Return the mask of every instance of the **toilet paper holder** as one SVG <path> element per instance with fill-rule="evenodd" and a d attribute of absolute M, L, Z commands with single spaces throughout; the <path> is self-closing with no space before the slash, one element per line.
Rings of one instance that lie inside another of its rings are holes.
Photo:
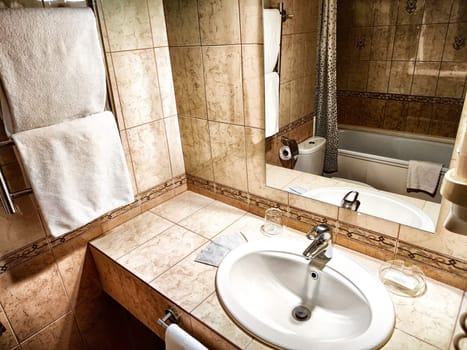
<path fill-rule="evenodd" d="M 165 310 L 165 316 L 162 318 L 158 319 L 157 323 L 165 329 L 167 329 L 169 325 L 173 323 L 178 324 L 180 319 L 180 317 L 177 312 L 170 308 L 169 308 Z M 167 324 L 168 321 L 172 322 L 169 324 Z"/>

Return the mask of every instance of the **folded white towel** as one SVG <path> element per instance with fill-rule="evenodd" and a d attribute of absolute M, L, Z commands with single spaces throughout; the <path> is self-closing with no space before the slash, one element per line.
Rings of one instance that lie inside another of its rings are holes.
<path fill-rule="evenodd" d="M 434 196 L 436 192 L 438 185 L 443 164 L 440 164 L 431 162 L 410 160 L 408 163 L 407 184 L 407 191 L 412 192 L 421 191 L 426 192 L 432 196 Z"/>
<path fill-rule="evenodd" d="M 280 82 L 278 73 L 273 72 L 265 74 L 265 137 L 271 136 L 275 134 L 279 131 L 279 86 Z"/>
<path fill-rule="evenodd" d="M 33 129 L 12 135 L 49 232 L 56 237 L 80 227 L 111 210 L 133 202 L 134 196 L 115 119 L 111 112 L 105 112 L 42 128 Z"/>
<path fill-rule="evenodd" d="M 165 338 L 166 350 L 209 350 L 207 348 L 177 325 L 172 323 L 167 329 L 165 334 Z"/>
<path fill-rule="evenodd" d="M 281 35 L 282 21 L 281 15 L 278 9 L 264 9 L 263 12 L 264 53 L 264 64 L 265 74 L 269 73 L 273 71 L 277 63 L 280 50 Z"/>
<path fill-rule="evenodd" d="M 55 124 L 59 122 L 103 111 L 105 107 L 106 87 L 104 66 L 94 14 L 90 8 L 30 9 L 1 9 L 0 14 L 0 102 L 5 126 L 8 136 L 14 133 Z"/>

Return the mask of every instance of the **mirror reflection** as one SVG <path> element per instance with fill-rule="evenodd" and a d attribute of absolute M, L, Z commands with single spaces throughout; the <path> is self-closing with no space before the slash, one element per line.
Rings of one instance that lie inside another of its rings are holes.
<path fill-rule="evenodd" d="M 356 0 L 336 2 L 331 0 L 315 1 L 300 0 L 284 1 L 264 0 L 265 110 L 267 185 L 273 187 L 431 232 L 435 231 L 441 201 L 440 185 L 450 162 L 463 104 L 467 71 L 467 48 L 456 45 L 456 38 L 467 37 L 466 28 L 459 23 L 467 15 L 448 2 L 433 2 L 407 7 L 404 1 L 385 0 L 376 2 Z"/>

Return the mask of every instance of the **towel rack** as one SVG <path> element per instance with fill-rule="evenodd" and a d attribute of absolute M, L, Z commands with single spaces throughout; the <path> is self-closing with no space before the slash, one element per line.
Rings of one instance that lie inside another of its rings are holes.
<path fill-rule="evenodd" d="M 166 313 L 164 317 L 159 319 L 158 319 L 157 323 L 165 329 L 167 329 L 169 325 L 168 323 L 167 325 L 167 321 L 169 321 L 176 324 L 179 322 L 180 317 L 173 309 L 169 308 L 164 312 Z"/>
<path fill-rule="evenodd" d="M 2 168 L 0 166 L 0 200 L 4 209 L 4 210 L 7 215 L 17 214 L 17 210 L 14 204 L 13 200 L 27 195 L 31 193 L 33 189 L 29 188 L 15 192 L 11 192 L 8 187 Z M 14 146 L 14 142 L 11 140 L 4 141 L 0 141 L 0 148 L 5 147 L 9 147 Z"/>

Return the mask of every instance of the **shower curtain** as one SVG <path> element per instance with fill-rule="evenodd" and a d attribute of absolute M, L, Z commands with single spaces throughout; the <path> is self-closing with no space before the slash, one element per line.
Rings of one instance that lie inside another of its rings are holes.
<path fill-rule="evenodd" d="M 324 167 L 324 171 L 329 173 L 337 171 L 338 136 L 337 129 L 337 111 L 336 88 L 336 20 L 337 0 L 323 0 L 322 2 L 320 31 L 318 39 L 318 50 L 316 89 L 315 109 L 316 135 L 326 138 L 326 145 Z"/>

